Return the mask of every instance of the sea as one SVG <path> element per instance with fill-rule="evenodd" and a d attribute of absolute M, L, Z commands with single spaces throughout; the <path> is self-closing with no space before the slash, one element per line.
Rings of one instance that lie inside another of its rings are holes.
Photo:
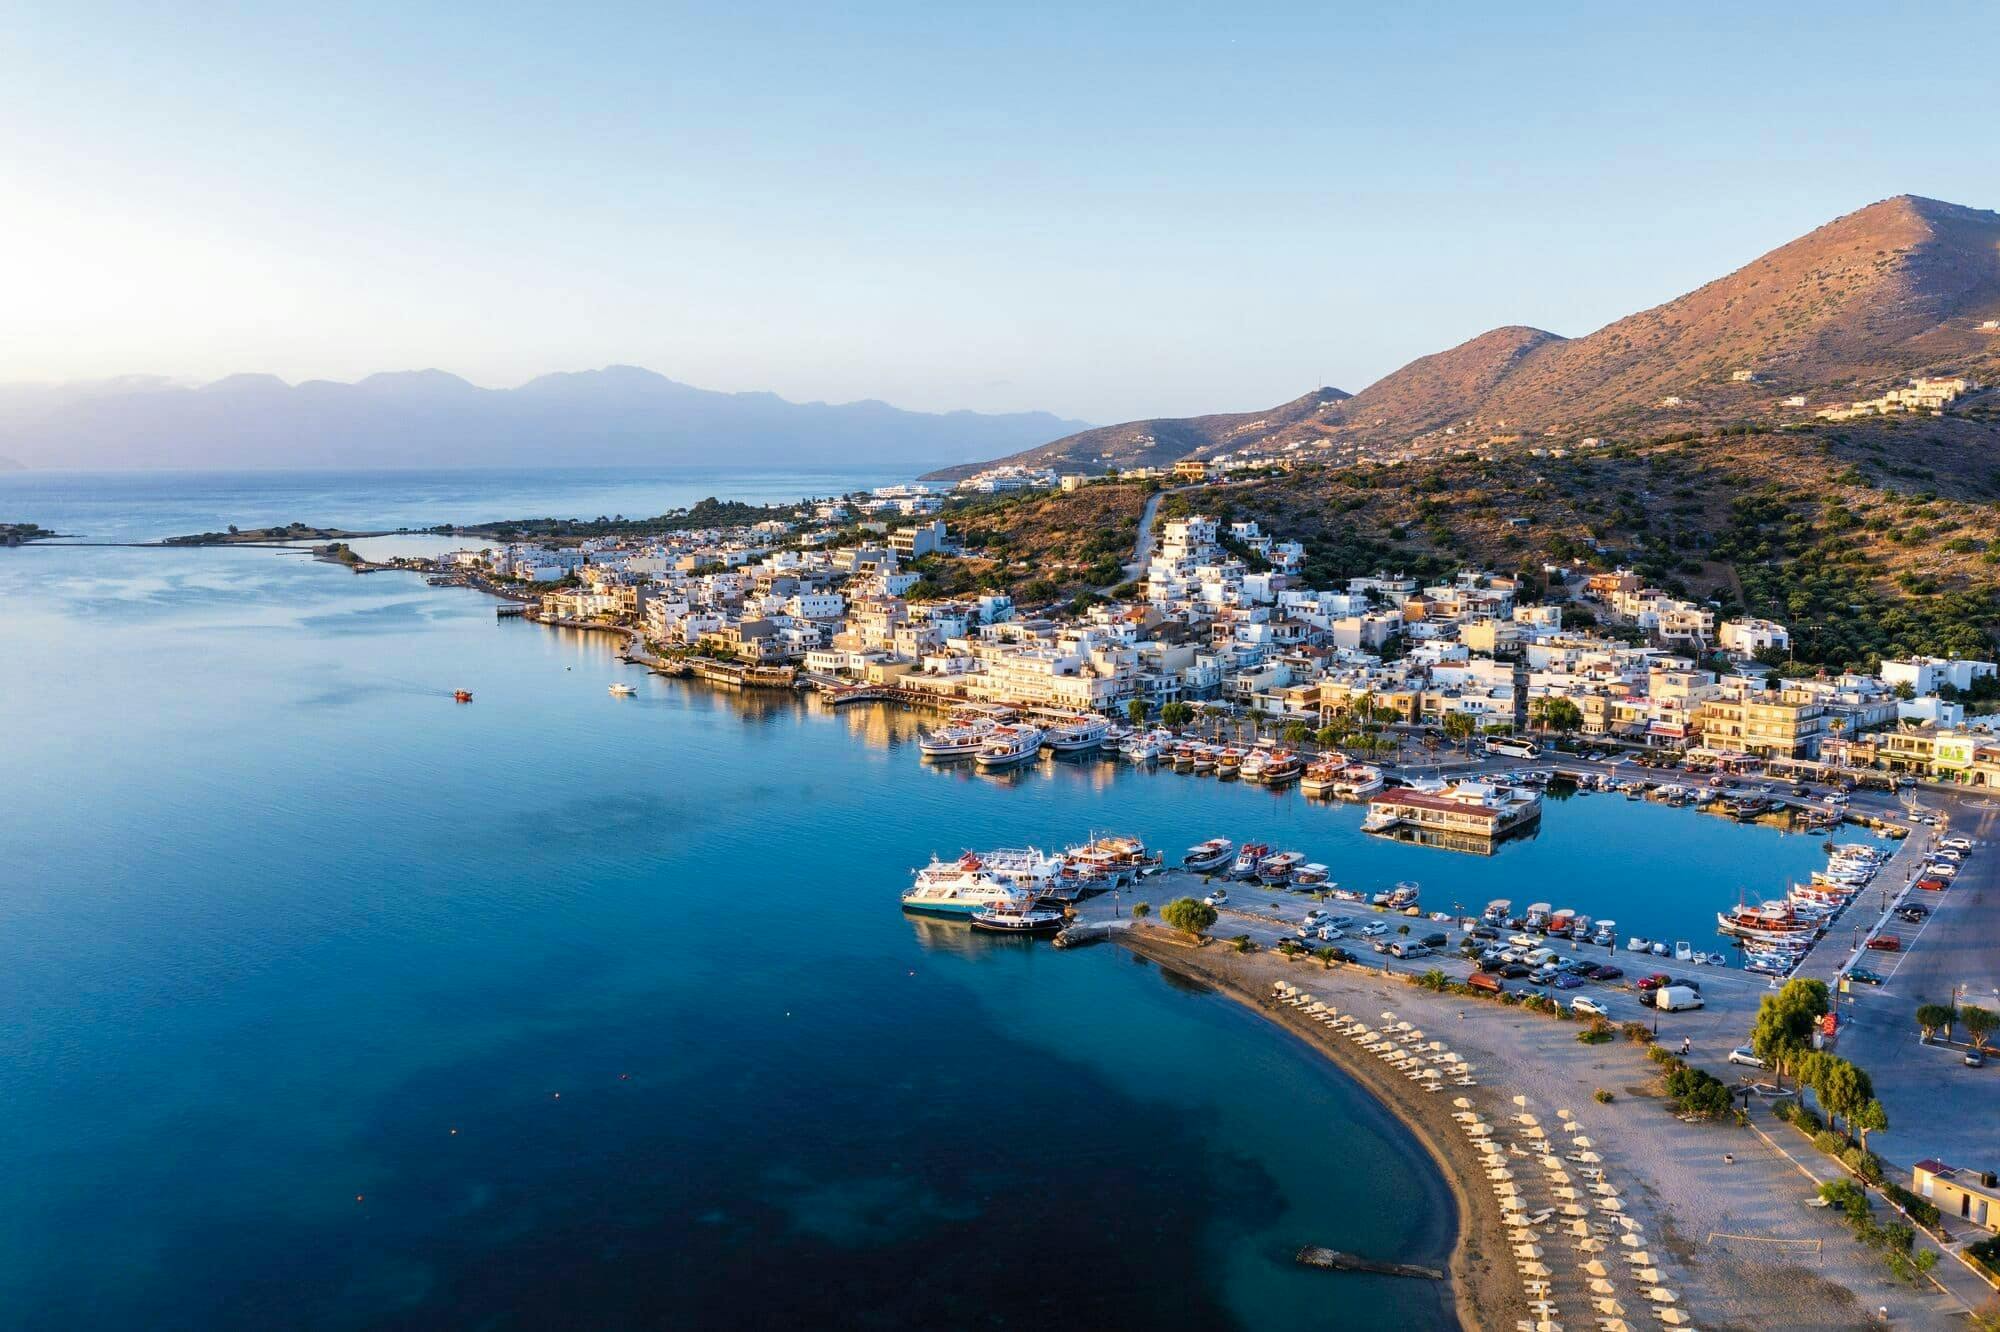
<path fill-rule="evenodd" d="M 1065 952 L 903 915 L 897 896 L 930 855 L 1131 831 L 1172 852 L 1212 835 L 1297 846 L 1356 888 L 1419 881 L 1427 906 L 1547 899 L 1657 937 L 1713 938 L 1713 913 L 1744 890 L 1775 892 L 1820 860 L 1819 840 L 1603 796 L 1550 804 L 1539 832 L 1486 859 L 1363 837 L 1357 808 L 1102 761 L 1048 761 L 998 778 L 919 760 L 919 716 L 657 678 L 618 663 L 606 638 L 496 618 L 491 600 L 400 573 L 358 575 L 289 550 L 42 545 L 0 551 L 0 1254 L 0 1319 L 22 1328 L 1445 1328 L 1455 1319 L 1437 1286 L 1294 1266 L 1300 1244 L 1441 1264 L 1457 1226 L 1449 1190 L 1409 1133 L 1333 1066 L 1238 1005 L 1110 945 Z M 652 514 L 708 495 L 773 500 L 838 493 L 893 475 L 658 472 L 0 474 L 0 521 L 31 521 L 98 543 L 291 521 L 374 530 L 524 517 Z M 407 535 L 364 553 L 439 549 L 440 539 Z"/>

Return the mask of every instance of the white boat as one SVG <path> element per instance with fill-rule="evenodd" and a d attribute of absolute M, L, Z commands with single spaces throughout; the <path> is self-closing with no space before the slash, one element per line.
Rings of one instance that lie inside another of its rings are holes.
<path fill-rule="evenodd" d="M 1227 838 L 1212 838 L 1188 849 L 1182 860 L 1182 868 L 1196 872 L 1211 872 L 1227 865 L 1235 856 L 1235 844 Z"/>
<path fill-rule="evenodd" d="M 615 697 L 629 697 L 634 695 L 635 691 L 634 687 L 624 682 L 615 682 L 608 686 L 608 693 Z"/>
<path fill-rule="evenodd" d="M 1037 727 L 1023 723 L 996 726 L 977 751 L 975 762 L 980 768 L 990 770 L 1006 768 L 1032 760 L 1037 754 L 1043 740 L 1043 732 Z"/>
<path fill-rule="evenodd" d="M 1024 896 L 1031 901 L 1057 886 L 1064 862 L 1034 849 L 968 852 L 953 861 L 934 860 L 915 873 L 913 886 L 901 896 L 904 909 L 929 914 L 968 916 L 986 908 L 1010 906 Z"/>
<path fill-rule="evenodd" d="M 1043 743 L 1054 752 L 1076 752 L 1096 748 L 1104 742 L 1110 725 L 1105 717 L 1089 714 L 1080 714 L 1048 724 L 1043 733 Z"/>
<path fill-rule="evenodd" d="M 1119 754 L 1126 760 L 1137 763 L 1156 762 L 1173 739 L 1171 732 L 1155 728 L 1155 730 L 1135 732 L 1119 745 Z"/>
<path fill-rule="evenodd" d="M 989 718 L 973 718 L 954 721 L 923 735 L 919 740 L 919 749 L 924 758 L 960 757 L 978 754 L 991 737 L 998 723 Z"/>
<path fill-rule="evenodd" d="M 1294 886 L 1315 888 L 1327 883 L 1330 873 L 1329 867 L 1324 864 L 1316 862 L 1310 862 L 1299 866 L 1292 872 L 1291 881 Z"/>

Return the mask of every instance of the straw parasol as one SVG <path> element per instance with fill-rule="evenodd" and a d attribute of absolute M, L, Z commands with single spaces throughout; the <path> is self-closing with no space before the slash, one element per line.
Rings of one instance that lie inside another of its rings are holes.
<path fill-rule="evenodd" d="M 1588 1289 L 1593 1295 L 1610 1296 L 1615 1293 L 1615 1287 L 1608 1281 L 1600 1277 L 1592 1277 L 1588 1283 Z"/>
<path fill-rule="evenodd" d="M 1672 1325 L 1680 1325 L 1687 1322 L 1688 1318 L 1679 1308 L 1665 1307 L 1658 1310 L 1658 1315 L 1662 1322 Z"/>
<path fill-rule="evenodd" d="M 1660 1286 L 1653 1286 L 1646 1291 L 1647 1297 L 1657 1303 L 1664 1304 L 1673 1304 L 1677 1302 L 1677 1298 L 1671 1290 Z"/>
<path fill-rule="evenodd" d="M 1586 1274 L 1593 1277 L 1601 1278 L 1608 1275 L 1608 1270 L 1601 1261 L 1594 1258 L 1580 1265 L 1581 1270 Z"/>
<path fill-rule="evenodd" d="M 1471 1108 L 1472 1103 L 1469 1098 L 1460 1096 L 1453 1099 L 1453 1106 L 1463 1110 Z"/>

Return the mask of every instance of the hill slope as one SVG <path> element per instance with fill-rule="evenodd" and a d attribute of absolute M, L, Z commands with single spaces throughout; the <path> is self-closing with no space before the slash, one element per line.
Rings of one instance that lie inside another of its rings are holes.
<path fill-rule="evenodd" d="M 1269 427 L 1234 437 L 1234 445 L 1270 453 L 1324 450 L 1333 460 L 1406 448 L 1457 448 L 1495 435 L 1600 433 L 1712 426 L 1729 421 L 1809 420 L 1813 406 L 1874 395 L 1912 375 L 1953 369 L 1990 384 L 2000 379 L 2000 336 L 1978 328 L 1983 320 L 2000 318 L 2000 214 L 1904 194 L 1845 215 L 1686 295 L 1572 340 L 1524 325 L 1498 328 L 1394 371 L 1347 400 L 1322 402 L 1310 416 L 1283 417 L 1296 403 L 1265 413 L 1131 423 L 1073 435 L 1011 459 L 1085 470 L 1163 463 L 1226 449 L 1209 423 L 1269 420 Z M 1808 397 L 1806 408 L 1785 408 L 1780 401 L 1796 393 Z M 1757 382 L 1733 382 L 1740 369 L 1755 372 Z"/>
<path fill-rule="evenodd" d="M 768 393 L 725 393 L 695 388 L 639 368 L 615 366 L 596 371 L 547 375 L 515 389 L 489 390 L 437 370 L 376 374 L 353 384 L 311 380 L 294 386 L 269 375 L 237 375 L 197 388 L 138 378 L 56 388 L 0 387 L 0 452 L 31 466 L 57 468 L 474 466 L 671 464 L 872 464 L 926 466 L 1017 448 L 1081 425 L 1046 414 L 909 413 L 880 402 L 794 403 Z"/>

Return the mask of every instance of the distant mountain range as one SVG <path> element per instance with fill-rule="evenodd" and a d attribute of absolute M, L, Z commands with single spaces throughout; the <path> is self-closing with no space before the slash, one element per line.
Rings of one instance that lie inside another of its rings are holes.
<path fill-rule="evenodd" d="M 1523 325 L 1495 329 L 1445 351 L 1412 362 L 1354 395 L 1324 388 L 1268 411 L 1130 423 L 1087 430 L 1000 460 L 1089 471 L 1161 464 L 1240 451 L 1362 454 L 1414 444 L 1478 443 L 1499 436 L 1648 430 L 1771 418 L 1781 411 L 1798 420 L 1829 401 L 1870 397 L 1912 375 L 1956 370 L 1989 384 L 2000 378 L 2000 334 L 1980 326 L 2000 317 L 2000 214 L 1904 194 L 1848 214 L 1693 292 L 1574 340 Z M 1780 408 L 1783 397 L 1805 395 L 1808 408 Z"/>
<path fill-rule="evenodd" d="M 1046 414 L 912 413 L 878 401 L 794 403 L 769 393 L 727 393 L 695 388 L 637 367 L 615 366 L 599 370 L 545 375 L 515 389 L 484 389 L 440 370 L 377 374 L 354 383 L 309 381 L 291 385 L 269 375 L 237 375 L 194 388 L 146 376 L 51 386 L 0 385 L 0 455 L 34 468 L 221 468 L 694 464 L 875 464 L 931 467 L 1018 449 L 1086 425 Z"/>

